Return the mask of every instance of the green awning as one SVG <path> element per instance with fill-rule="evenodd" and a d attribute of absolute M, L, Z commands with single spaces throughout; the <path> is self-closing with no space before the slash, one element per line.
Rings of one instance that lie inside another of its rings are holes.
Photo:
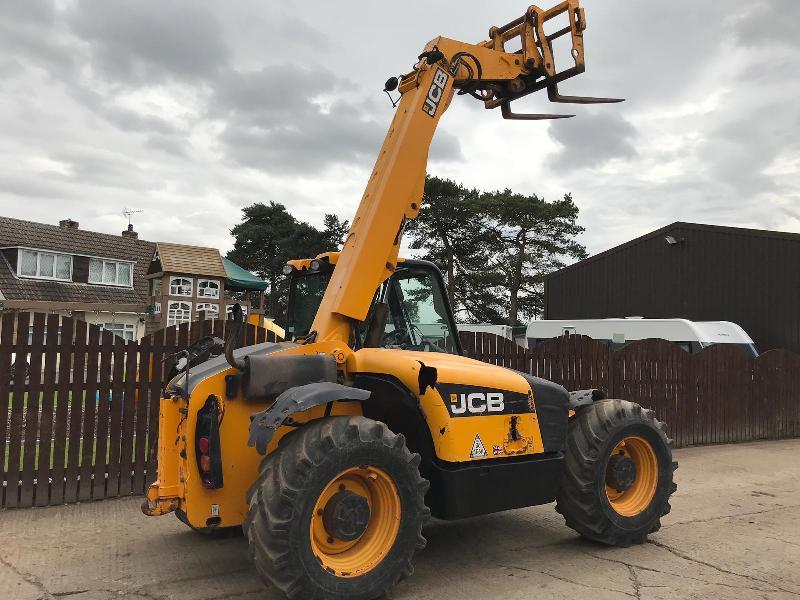
<path fill-rule="evenodd" d="M 268 287 L 268 283 L 224 257 L 222 257 L 223 263 L 227 274 L 226 289 L 230 289 L 236 291 L 251 290 L 264 291 Z"/>

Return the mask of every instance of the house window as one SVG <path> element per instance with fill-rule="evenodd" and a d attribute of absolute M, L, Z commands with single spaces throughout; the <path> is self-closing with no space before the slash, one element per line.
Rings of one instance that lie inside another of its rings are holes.
<path fill-rule="evenodd" d="M 130 341 L 135 339 L 135 327 L 133 324 L 119 323 L 105 323 L 100 326 L 106 330 L 123 339 Z"/>
<path fill-rule="evenodd" d="M 159 297 L 162 293 L 161 289 L 162 287 L 161 282 L 161 278 L 157 278 L 152 280 L 151 289 L 151 295 L 155 297 Z"/>
<path fill-rule="evenodd" d="M 19 252 L 17 272 L 19 276 L 64 281 L 72 281 L 72 256 L 70 255 L 45 252 L 22 249 Z"/>
<path fill-rule="evenodd" d="M 206 311 L 210 317 L 217 318 L 219 314 L 220 309 L 218 304 L 208 303 L 197 303 L 196 308 L 198 313 Z"/>
<path fill-rule="evenodd" d="M 94 284 L 110 285 L 128 287 L 132 287 L 132 263 L 105 260 L 97 258 L 91 258 L 89 262 L 89 269 L 88 282 Z"/>
<path fill-rule="evenodd" d="M 172 301 L 168 303 L 168 326 L 177 324 L 190 322 L 192 318 L 192 304 L 188 302 L 176 301 Z"/>
<path fill-rule="evenodd" d="M 198 297 L 211 298 L 220 298 L 220 286 L 218 281 L 212 280 L 200 279 L 198 282 Z"/>
<path fill-rule="evenodd" d="M 192 280 L 188 278 L 178 277 L 170 277 L 170 295 L 177 296 L 192 296 L 193 291 Z"/>

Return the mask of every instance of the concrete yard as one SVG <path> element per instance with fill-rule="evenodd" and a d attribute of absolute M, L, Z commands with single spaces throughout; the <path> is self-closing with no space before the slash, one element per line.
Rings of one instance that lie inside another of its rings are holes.
<path fill-rule="evenodd" d="M 646 545 L 624 549 L 609 548 L 580 540 L 550 505 L 457 522 L 433 522 L 425 529 L 429 547 L 417 556 L 415 575 L 398 586 L 394 599 L 593 599 L 765 598 L 770 599 L 800 597 L 800 439 L 687 449 L 675 452 L 681 465 L 675 476 L 679 486 L 670 515 L 664 519 L 663 527 Z M 248 560 L 243 536 L 213 541 L 196 535 L 171 516 L 149 519 L 139 512 L 140 497 L 51 508 L 0 511 L 0 597 L 4 600 L 54 599 L 85 600 L 127 599 L 146 600 L 278 599 L 279 595 L 263 587 Z"/>

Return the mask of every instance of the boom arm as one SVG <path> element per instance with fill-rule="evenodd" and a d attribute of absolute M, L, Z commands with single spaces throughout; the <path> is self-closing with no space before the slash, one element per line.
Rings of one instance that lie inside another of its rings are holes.
<path fill-rule="evenodd" d="M 365 321 L 376 288 L 395 270 L 405 220 L 417 218 L 423 194 L 429 148 L 439 121 L 458 89 L 459 95 L 468 94 L 483 102 L 487 109 L 500 108 L 504 118 L 534 120 L 569 117 L 573 115 L 522 115 L 511 112 L 510 102 L 545 88 L 551 101 L 569 103 L 604 103 L 621 101 L 616 99 L 563 96 L 558 92 L 558 83 L 585 71 L 583 33 L 586 26 L 584 13 L 577 0 L 567 0 L 546 11 L 532 5 L 523 16 L 504 26 L 490 28 L 488 41 L 470 44 L 442 37 L 430 41 L 412 71 L 399 80 L 399 90 L 402 96 L 331 278 L 312 326 L 317 341 L 349 342 L 352 321 Z M 553 55 L 553 41 L 567 34 L 571 35 L 574 66 L 558 71 Z M 568 26 L 549 35 L 545 33 L 545 23 L 565 13 L 568 19 Z M 505 44 L 515 38 L 521 38 L 521 51 L 505 52 Z"/>

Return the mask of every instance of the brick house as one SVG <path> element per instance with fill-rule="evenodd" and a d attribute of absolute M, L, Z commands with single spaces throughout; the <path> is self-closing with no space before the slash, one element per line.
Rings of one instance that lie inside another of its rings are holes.
<path fill-rule="evenodd" d="M 242 295 L 251 292 L 262 293 L 267 284 L 221 256 L 218 249 L 141 240 L 131 225 L 119 235 L 82 230 L 77 222 L 67 219 L 53 225 L 4 217 L 0 217 L 0 312 L 41 312 L 76 318 L 99 326 L 129 340 L 135 340 L 166 326 L 197 320 L 202 314 L 212 319 L 230 310 L 235 302 L 240 302 L 246 312 L 257 312 Z"/>
<path fill-rule="evenodd" d="M 78 223 L 69 219 L 61 220 L 58 226 L 4 217 L 0 217 L 0 307 L 4 311 L 24 311 L 53 313 L 83 320 L 103 327 L 126 339 L 136 339 L 144 335 L 148 304 L 147 269 L 156 244 L 139 239 L 132 226 L 118 235 L 81 230 Z"/>
<path fill-rule="evenodd" d="M 236 301 L 241 304 L 246 314 L 252 309 L 250 302 L 244 299 L 234 300 L 232 294 L 236 285 L 229 283 L 225 262 L 218 249 L 161 242 L 157 242 L 148 270 L 147 278 L 149 282 L 149 300 L 152 306 L 151 316 L 148 320 L 148 332 L 165 327 L 198 319 L 202 311 L 209 318 L 219 318 L 221 314 L 229 313 Z M 260 284 L 267 285 L 254 277 Z"/>

